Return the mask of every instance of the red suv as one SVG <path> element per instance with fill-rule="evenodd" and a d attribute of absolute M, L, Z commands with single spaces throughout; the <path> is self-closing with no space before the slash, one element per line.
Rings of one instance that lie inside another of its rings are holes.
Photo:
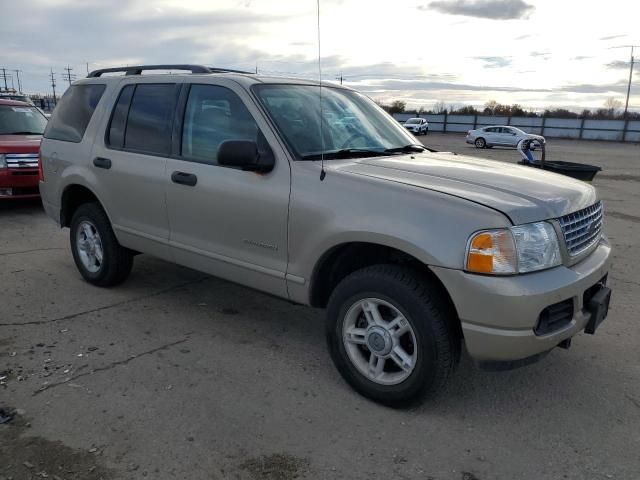
<path fill-rule="evenodd" d="M 38 155 L 41 138 L 47 123 L 45 116 L 35 107 L 27 103 L 19 101 L 0 99 L 0 199 L 11 198 L 27 198 L 39 196 L 38 181 Z"/>

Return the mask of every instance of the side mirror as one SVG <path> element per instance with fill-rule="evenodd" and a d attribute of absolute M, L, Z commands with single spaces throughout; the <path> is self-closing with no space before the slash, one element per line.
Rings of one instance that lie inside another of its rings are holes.
<path fill-rule="evenodd" d="M 249 140 L 227 140 L 221 143 L 218 153 L 218 164 L 231 167 L 238 167 L 245 171 L 252 171 L 260 173 L 265 173 L 272 170 L 275 163 L 274 158 L 271 152 L 260 154 L 257 143 Z"/>

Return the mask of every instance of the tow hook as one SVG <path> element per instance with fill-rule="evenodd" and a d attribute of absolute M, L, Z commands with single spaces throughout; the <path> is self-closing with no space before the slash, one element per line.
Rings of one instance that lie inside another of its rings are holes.
<path fill-rule="evenodd" d="M 559 343 L 557 346 L 564 349 L 569 349 L 571 345 L 572 340 L 571 338 L 567 338 Z"/>

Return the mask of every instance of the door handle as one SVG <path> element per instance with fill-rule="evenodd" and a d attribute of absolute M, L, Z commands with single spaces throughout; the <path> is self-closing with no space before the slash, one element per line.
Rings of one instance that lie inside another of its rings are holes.
<path fill-rule="evenodd" d="M 112 164 L 111 160 L 106 158 L 100 157 L 96 157 L 93 161 L 94 166 L 105 169 L 110 169 Z"/>
<path fill-rule="evenodd" d="M 197 176 L 193 174 L 178 171 L 174 171 L 171 176 L 171 180 L 175 183 L 190 186 L 195 186 L 197 183 Z"/>

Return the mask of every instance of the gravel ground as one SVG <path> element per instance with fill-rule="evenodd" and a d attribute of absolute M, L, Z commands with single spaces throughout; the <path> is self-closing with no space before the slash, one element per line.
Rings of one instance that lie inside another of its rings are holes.
<path fill-rule="evenodd" d="M 279 479 L 301 478 L 482 480 L 497 479 L 636 479 L 640 478 L 640 278 L 636 265 L 640 230 L 640 145 L 550 140 L 549 158 L 596 163 L 605 168 L 594 181 L 606 203 L 606 229 L 614 246 L 614 266 L 610 276 L 614 292 L 611 314 L 595 336 L 578 335 L 569 351 L 557 349 L 538 364 L 510 372 L 490 373 L 477 370 L 466 356 L 446 390 L 434 400 L 412 410 L 392 410 L 367 401 L 350 390 L 336 372 L 325 349 L 322 311 L 300 306 L 146 256 L 137 257 L 133 275 L 123 286 L 106 290 L 89 286 L 77 274 L 68 247 L 68 230 L 60 230 L 45 217 L 38 202 L 0 203 L 0 378 L 0 408 L 18 409 L 12 421 L 0 426 L 0 479 Z M 462 136 L 431 134 L 422 141 L 435 148 L 515 162 L 516 152 L 507 149 L 478 150 L 465 144 Z"/>

